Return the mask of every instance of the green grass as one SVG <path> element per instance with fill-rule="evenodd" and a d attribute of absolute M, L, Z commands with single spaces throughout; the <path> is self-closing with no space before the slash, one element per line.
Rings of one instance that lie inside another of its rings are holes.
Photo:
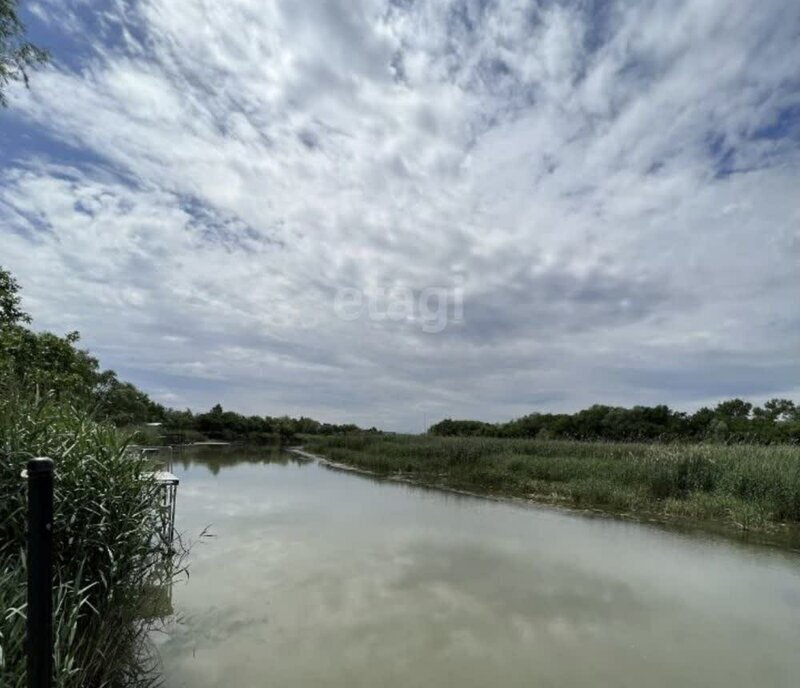
<path fill-rule="evenodd" d="M 141 610 L 154 586 L 177 574 L 179 554 L 156 536 L 162 517 L 159 487 L 141 474 L 149 468 L 139 460 L 125 455 L 126 442 L 114 428 L 95 422 L 84 413 L 49 399 L 42 400 L 6 391 L 0 398 L 0 649 L 0 687 L 20 688 L 26 684 L 23 645 L 25 621 L 25 566 L 26 486 L 19 474 L 30 457 L 47 455 L 55 460 L 54 525 L 54 587 L 55 687 L 146 686 L 157 679 L 147 655 L 147 635 L 153 623 L 142 618 Z"/>
<path fill-rule="evenodd" d="M 363 436 L 308 438 L 305 447 L 334 461 L 386 476 L 403 477 L 420 483 L 537 500 L 576 507 L 717 523 L 743 530 L 774 530 L 782 524 L 800 524 L 800 449 L 789 446 L 716 445 L 708 444 L 643 444 L 414 436 Z"/>

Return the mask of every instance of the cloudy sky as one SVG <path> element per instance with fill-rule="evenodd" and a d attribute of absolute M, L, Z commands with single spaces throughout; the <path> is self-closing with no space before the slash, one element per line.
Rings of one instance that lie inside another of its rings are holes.
<path fill-rule="evenodd" d="M 22 281 L 26 306 L 40 328 L 79 331 L 102 362 L 167 404 L 203 410 L 217 401 L 242 412 L 300 415 L 412 431 L 446 416 L 501 420 L 537 410 L 574 410 L 593 403 L 667 403 L 687 410 L 734 394 L 753 399 L 800 395 L 800 7 L 797 0 L 488 1 L 356 0 L 117 0 L 110 2 L 36 0 L 24 8 L 31 36 L 53 52 L 53 66 L 35 75 L 30 92 L 15 88 L 0 119 L 0 262 Z"/>

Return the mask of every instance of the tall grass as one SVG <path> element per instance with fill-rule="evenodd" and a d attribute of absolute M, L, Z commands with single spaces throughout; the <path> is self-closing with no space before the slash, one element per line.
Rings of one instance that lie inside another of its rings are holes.
<path fill-rule="evenodd" d="M 333 460 L 385 475 L 399 474 L 423 482 L 531 498 L 583 507 L 594 507 L 633 512 L 644 512 L 722 522 L 744 529 L 766 529 L 778 523 L 800 523 L 800 449 L 791 446 L 647 444 L 411 436 L 362 436 L 309 438 L 305 446 Z"/>
<path fill-rule="evenodd" d="M 7 390 L 0 400 L 0 616 L 0 687 L 21 688 L 26 680 L 23 647 L 25 619 L 25 563 L 26 485 L 19 475 L 30 457 L 50 456 L 55 463 L 54 515 L 54 583 L 55 687 L 145 686 L 157 680 L 146 654 L 146 638 L 151 622 L 141 619 L 140 609 L 153 584 L 164 583 L 178 572 L 178 553 L 158 536 L 163 516 L 158 485 L 144 475 L 147 468 L 140 460 L 126 456 L 126 442 L 114 428 L 93 421 L 87 414 L 64 404 Z"/>

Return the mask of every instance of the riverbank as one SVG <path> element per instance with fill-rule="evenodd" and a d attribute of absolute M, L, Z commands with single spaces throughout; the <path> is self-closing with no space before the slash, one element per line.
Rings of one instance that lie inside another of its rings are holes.
<path fill-rule="evenodd" d="M 705 530 L 730 534 L 736 533 L 796 545 L 800 531 L 800 450 L 789 446 L 664 445 L 469 438 L 438 438 L 426 436 L 342 437 L 307 438 L 304 447 L 309 453 L 323 457 L 336 467 L 353 469 L 376 476 L 420 485 L 485 496 L 515 499 L 648 521 L 675 523 Z"/>

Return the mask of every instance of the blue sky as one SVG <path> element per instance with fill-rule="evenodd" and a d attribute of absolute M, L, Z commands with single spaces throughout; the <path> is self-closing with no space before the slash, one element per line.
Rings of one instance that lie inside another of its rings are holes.
<path fill-rule="evenodd" d="M 666 403 L 688 409 L 736 394 L 755 400 L 800 394 L 800 4 L 792 0 L 457 2 L 140 0 L 104 2 L 23 2 L 31 36 L 52 51 L 54 64 L 34 76 L 30 92 L 15 87 L 0 118 L 0 263 L 17 274 L 37 326 L 62 332 L 77 329 L 102 361 L 167 404 L 203 409 L 216 402 L 244 412 L 300 415 L 410 431 L 443 417 L 509 418 L 536 410 L 572 410 L 594 403 Z M 344 290 L 357 290 L 366 305 L 358 317 L 343 317 L 337 302 Z M 425 327 L 430 294 L 447 302 L 444 327 Z"/>

